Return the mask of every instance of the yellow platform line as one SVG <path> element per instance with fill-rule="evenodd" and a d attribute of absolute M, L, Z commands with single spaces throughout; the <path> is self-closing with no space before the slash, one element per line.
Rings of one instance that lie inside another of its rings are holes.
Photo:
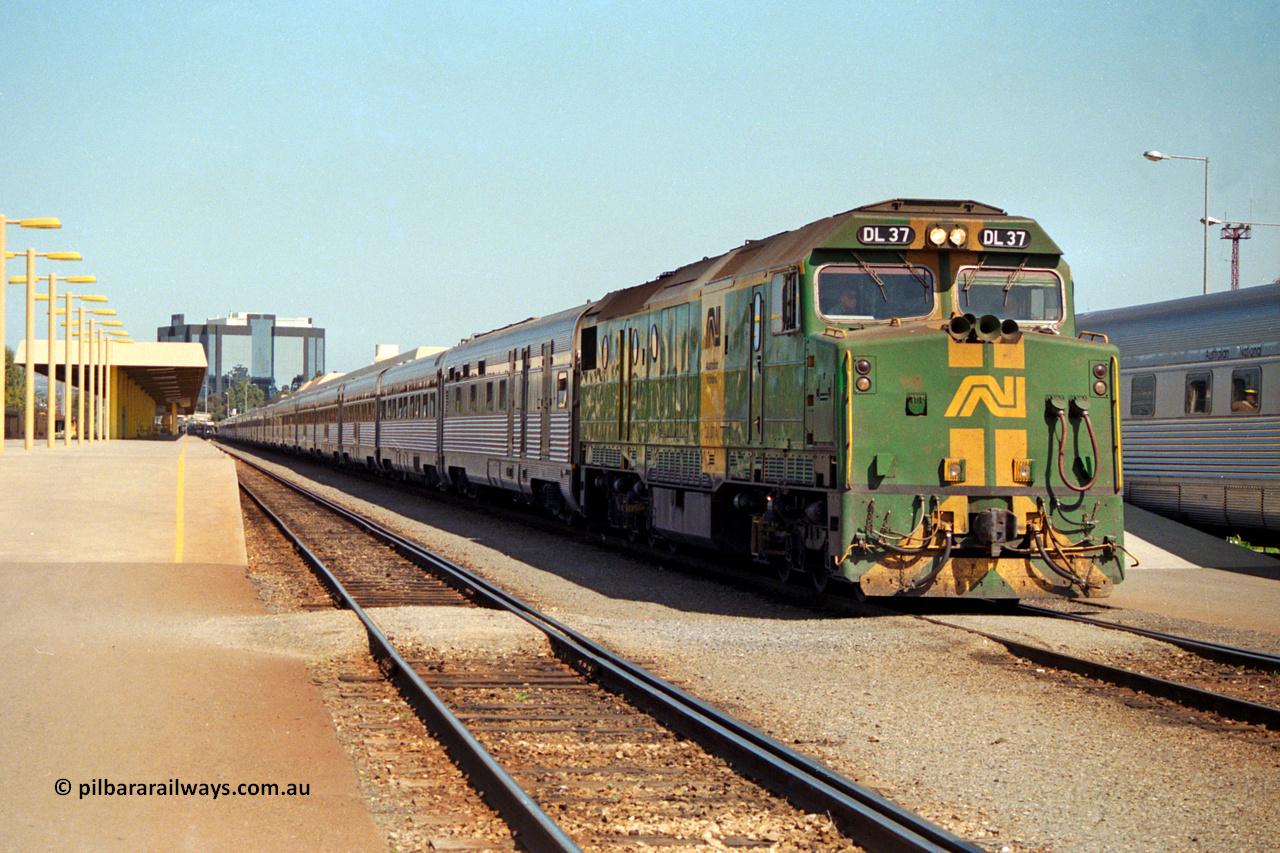
<path fill-rule="evenodd" d="M 185 486 L 185 459 L 188 437 L 184 435 L 182 442 L 182 449 L 179 456 L 178 465 L 176 499 L 176 528 L 175 563 L 183 562 L 184 544 L 184 508 Z"/>

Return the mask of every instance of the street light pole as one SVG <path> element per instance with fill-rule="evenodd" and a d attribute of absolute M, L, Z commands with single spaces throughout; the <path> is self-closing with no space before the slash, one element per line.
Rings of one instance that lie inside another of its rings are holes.
<path fill-rule="evenodd" d="M 1203 226 L 1203 293 L 1207 295 L 1207 261 L 1208 231 L 1210 224 L 1220 224 L 1217 220 L 1211 221 L 1208 214 L 1209 164 L 1209 158 L 1201 157 L 1165 154 L 1155 150 L 1145 151 L 1143 156 L 1147 159 L 1156 162 L 1169 159 L 1194 160 L 1204 162 L 1204 212 L 1202 220 Z"/>
<path fill-rule="evenodd" d="M 66 333 L 64 337 L 64 368 L 63 395 L 64 447 L 70 445 L 70 430 L 72 422 L 70 404 L 70 400 L 75 386 L 71 378 L 71 330 L 74 325 L 77 330 L 77 345 L 79 346 L 79 331 L 78 324 L 72 322 L 72 299 L 94 302 L 107 302 L 107 297 L 98 295 L 74 294 L 69 291 L 64 294 L 65 300 L 65 309 L 56 312 L 65 316 Z M 79 284 L 96 283 L 96 277 L 91 275 L 64 277 L 67 283 Z M 77 349 L 77 370 L 81 369 L 79 363 L 79 352 Z M 53 292 L 53 285 L 51 280 L 51 296 Z M 51 331 L 50 340 L 55 336 Z"/>
<path fill-rule="evenodd" d="M 122 327 L 124 323 L 114 320 L 99 321 L 99 357 L 101 374 L 100 397 L 100 421 L 99 428 L 101 440 L 110 440 L 112 431 L 112 382 L 110 352 L 110 335 L 116 333 L 116 329 L 107 327 Z"/>
<path fill-rule="evenodd" d="M 78 261 L 82 258 L 78 252 L 37 252 L 33 249 L 28 249 L 25 254 L 27 259 L 26 286 L 26 357 L 24 437 L 24 449 L 31 450 L 34 443 L 34 330 L 35 272 L 35 257 L 44 257 L 51 260 L 73 260 Z M 9 283 L 22 283 L 23 279 L 16 277 Z"/>
<path fill-rule="evenodd" d="M 95 334 L 95 323 L 101 322 L 91 316 L 88 322 L 88 366 L 89 370 L 88 413 L 87 427 L 91 443 L 101 440 L 99 427 L 101 412 L 100 400 L 102 389 L 99 368 L 101 362 L 99 341 Z M 115 309 L 92 309 L 88 313 L 92 315 L 102 315 L 115 316 Z M 85 311 L 82 304 L 81 311 Z"/>
<path fill-rule="evenodd" d="M 55 218 L 44 218 L 11 220 L 0 214 L 0 350 L 4 349 L 4 342 L 6 326 L 5 307 L 5 297 L 7 277 L 5 261 L 10 257 L 6 247 L 6 230 L 8 225 L 17 225 L 21 227 L 44 229 L 61 228 L 61 222 Z M 0 454 L 3 454 L 6 424 L 7 402 L 7 363 L 0 357 L 0 393 L 5 396 L 4 402 L 0 402 Z"/>
<path fill-rule="evenodd" d="M 112 387 L 110 373 L 115 361 L 113 344 L 120 343 L 119 338 L 128 338 L 128 333 L 122 329 L 106 329 L 105 332 L 112 337 L 106 340 L 105 349 L 107 369 L 109 377 L 107 384 L 107 402 L 106 407 L 108 414 L 107 435 L 108 441 L 116 434 L 115 427 Z M 119 435 L 123 438 L 123 425 Z M 120 323 L 116 325 L 124 325 Z"/>

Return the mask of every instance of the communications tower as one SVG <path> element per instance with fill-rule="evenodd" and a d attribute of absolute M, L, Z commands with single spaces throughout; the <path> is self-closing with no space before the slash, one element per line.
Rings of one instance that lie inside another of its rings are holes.
<path fill-rule="evenodd" d="M 1224 224 L 1221 234 L 1221 239 L 1230 239 L 1233 243 L 1231 270 L 1231 291 L 1237 291 L 1239 284 L 1239 240 L 1251 238 L 1251 224 Z"/>

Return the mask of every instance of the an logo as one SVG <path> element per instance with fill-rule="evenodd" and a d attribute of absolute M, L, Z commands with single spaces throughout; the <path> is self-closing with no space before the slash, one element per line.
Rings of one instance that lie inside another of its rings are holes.
<path fill-rule="evenodd" d="M 1001 418 L 1010 417 L 1025 418 L 1025 377 L 1005 377 L 1002 385 L 995 377 L 987 375 L 968 375 L 963 380 L 945 412 L 945 417 L 971 417 L 980 403 L 985 404 L 993 416 Z"/>
<path fill-rule="evenodd" d="M 721 341 L 722 317 L 722 310 L 720 306 L 709 307 L 707 314 L 703 339 L 703 348 L 708 349 L 719 348 Z"/>

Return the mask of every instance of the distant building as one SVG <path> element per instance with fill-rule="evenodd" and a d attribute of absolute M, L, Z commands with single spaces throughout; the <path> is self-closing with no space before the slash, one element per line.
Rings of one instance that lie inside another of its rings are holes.
<path fill-rule="evenodd" d="M 299 385 L 324 370 L 324 329 L 313 327 L 310 318 L 287 319 L 268 314 L 232 313 L 225 318 L 210 319 L 204 324 L 186 324 L 184 314 L 172 315 L 170 326 L 157 328 L 157 341 L 198 342 L 203 346 L 208 362 L 203 397 L 211 392 L 220 394 L 242 374 L 259 387 L 269 396 L 275 391 Z"/>

